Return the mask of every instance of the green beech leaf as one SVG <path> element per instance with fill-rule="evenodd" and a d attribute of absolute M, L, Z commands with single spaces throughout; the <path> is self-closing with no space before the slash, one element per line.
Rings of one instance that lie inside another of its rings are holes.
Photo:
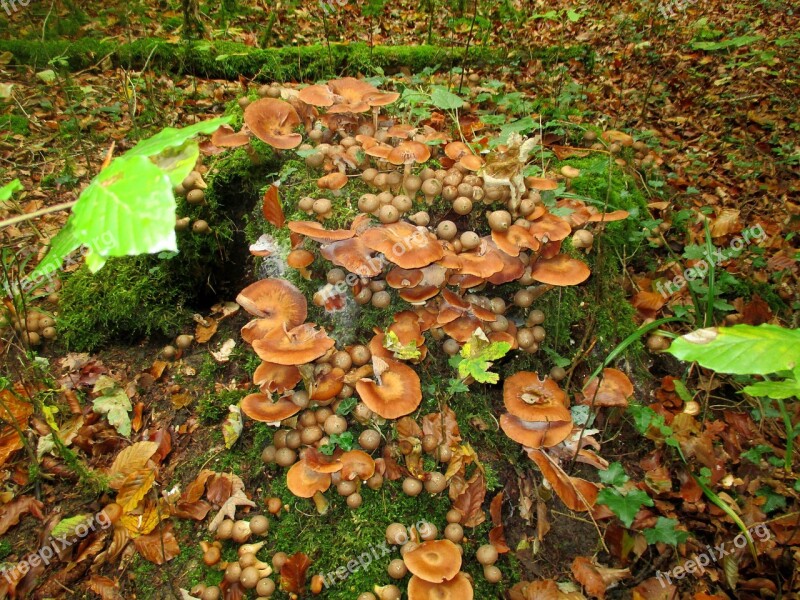
<path fill-rule="evenodd" d="M 763 375 L 783 371 L 789 371 L 800 365 L 800 330 L 792 330 L 768 324 L 758 326 L 738 325 L 731 327 L 701 329 L 683 336 L 674 340 L 668 352 L 682 360 L 698 362 L 702 366 L 722 373 Z"/>
<path fill-rule="evenodd" d="M 200 134 L 210 134 L 223 125 L 230 123 L 234 116 L 229 116 L 212 119 L 179 129 L 167 127 L 155 135 L 145 140 L 140 141 L 133 149 L 126 153 L 124 157 L 135 156 L 153 157 L 170 148 L 182 146 L 186 141 Z"/>
<path fill-rule="evenodd" d="M 0 189 L 0 202 L 8 200 L 14 192 L 19 191 L 23 189 L 22 185 L 18 179 L 15 179 L 1 188 Z"/>
<path fill-rule="evenodd" d="M 199 147 L 197 143 L 193 141 L 187 141 L 183 145 L 169 148 L 151 158 L 152 161 L 168 176 L 173 187 L 179 185 L 192 171 L 199 157 Z"/>
<path fill-rule="evenodd" d="M 763 396 L 781 400 L 794 397 L 800 397 L 800 382 L 792 379 L 783 381 L 767 381 L 757 382 L 744 388 L 743 392 L 752 396 L 759 397 Z"/>

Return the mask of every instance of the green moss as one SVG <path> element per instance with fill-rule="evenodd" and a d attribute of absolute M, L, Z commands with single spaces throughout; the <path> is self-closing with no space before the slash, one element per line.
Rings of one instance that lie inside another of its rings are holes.
<path fill-rule="evenodd" d="M 53 58 L 62 57 L 73 71 L 87 68 L 105 56 L 110 56 L 114 64 L 140 69 L 146 63 L 152 67 L 212 78 L 236 79 L 240 76 L 269 80 L 287 81 L 291 80 L 310 81 L 348 74 L 390 72 L 405 68 L 417 71 L 438 66 L 449 68 L 460 64 L 464 48 L 447 48 L 435 46 L 369 46 L 365 43 L 298 46 L 258 49 L 239 43 L 218 41 L 214 42 L 172 43 L 156 39 L 140 39 L 123 45 L 103 40 L 84 38 L 76 41 L 0 40 L 0 52 L 10 51 L 19 64 L 43 67 Z M 538 60 L 548 63 L 580 60 L 587 63 L 593 60 L 593 51 L 586 44 L 568 47 L 551 47 L 524 49 L 512 56 L 505 50 L 482 46 L 470 48 L 470 61 L 476 66 L 496 66 Z"/>
<path fill-rule="evenodd" d="M 228 414 L 228 406 L 235 405 L 249 392 L 240 390 L 224 390 L 219 392 L 211 391 L 201 397 L 198 403 L 197 411 L 202 421 L 207 424 L 213 424 L 220 423 Z"/>

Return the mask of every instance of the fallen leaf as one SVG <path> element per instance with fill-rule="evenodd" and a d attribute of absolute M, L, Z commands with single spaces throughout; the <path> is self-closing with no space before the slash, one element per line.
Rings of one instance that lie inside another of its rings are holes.
<path fill-rule="evenodd" d="M 170 522 L 153 531 L 152 533 L 138 537 L 134 541 L 135 546 L 139 553 L 147 560 L 157 565 L 161 565 L 173 559 L 180 554 L 180 549 L 177 540 L 172 532 L 172 526 Z"/>
<path fill-rule="evenodd" d="M 90 589 L 97 594 L 104 600 L 122 600 L 122 596 L 119 592 L 119 584 L 113 580 L 107 577 L 96 575 L 92 575 L 87 584 Z"/>
<path fill-rule="evenodd" d="M 278 186 L 272 184 L 266 191 L 263 199 L 262 210 L 263 215 L 266 221 L 278 228 L 282 228 L 285 223 L 285 216 L 279 200 Z"/>
<path fill-rule="evenodd" d="M 502 554 L 510 551 L 505 538 L 504 528 L 502 522 L 502 517 L 501 513 L 503 500 L 503 493 L 501 490 L 494 498 L 490 504 L 490 514 L 493 526 L 489 533 L 489 542 L 494 546 L 498 553 Z"/>
<path fill-rule="evenodd" d="M 247 497 L 243 490 L 237 490 L 227 499 L 209 525 L 209 531 L 214 532 L 219 525 L 226 517 L 235 520 L 236 507 L 241 506 L 256 507 L 255 503 Z"/>
<path fill-rule="evenodd" d="M 121 451 L 117 456 L 109 469 L 108 473 L 110 478 L 109 484 L 112 489 L 118 490 L 127 476 L 129 474 L 145 467 L 150 459 L 159 448 L 159 443 L 146 441 L 136 443 Z"/>
<path fill-rule="evenodd" d="M 280 581 L 281 589 L 289 593 L 298 594 L 302 594 L 304 590 L 307 571 L 311 564 L 311 560 L 303 552 L 298 552 L 293 555 L 285 562 L 280 571 L 281 583 Z"/>
<path fill-rule="evenodd" d="M 224 443 L 227 449 L 231 448 L 239 438 L 242 432 L 243 428 L 242 412 L 238 405 L 228 405 L 229 414 L 222 424 L 222 428 Z"/>
<path fill-rule="evenodd" d="M 599 489 L 594 483 L 578 478 L 568 476 L 553 460 L 549 455 L 538 449 L 528 449 L 528 455 L 537 465 L 545 478 L 550 484 L 555 492 L 568 508 L 575 511 L 589 511 L 595 504 Z"/>
<path fill-rule="evenodd" d="M 210 317 L 206 320 L 206 324 L 200 323 L 196 323 L 195 340 L 200 344 L 207 343 L 217 331 L 219 323 L 216 319 Z"/>
<path fill-rule="evenodd" d="M 10 528 L 18 524 L 22 516 L 28 513 L 41 520 L 44 518 L 42 511 L 44 504 L 32 496 L 21 496 L 0 507 L 0 535 L 4 535 Z"/>
<path fill-rule="evenodd" d="M 572 573 L 576 580 L 582 584 L 586 592 L 591 596 L 601 599 L 603 599 L 608 588 L 613 587 L 622 579 L 630 576 L 630 569 L 612 569 L 595 564 L 587 558 L 579 556 L 575 558 L 572 564 Z"/>
<path fill-rule="evenodd" d="M 459 496 L 453 501 L 453 507 L 461 512 L 464 517 L 461 523 L 464 527 L 476 527 L 485 521 L 485 514 L 482 509 L 482 505 L 486 494 L 486 482 L 482 471 L 478 468 L 471 478 L 467 482 L 467 486 Z"/>
<path fill-rule="evenodd" d="M 126 477 L 119 489 L 116 499 L 116 503 L 122 507 L 124 513 L 130 512 L 136 508 L 144 497 L 151 489 L 155 480 L 155 470 L 148 468 L 142 468 L 131 473 Z"/>
<path fill-rule="evenodd" d="M 220 347 L 218 351 L 210 351 L 210 353 L 214 359 L 218 362 L 223 363 L 228 362 L 232 353 L 235 348 L 236 344 L 235 340 L 228 338 Z"/>

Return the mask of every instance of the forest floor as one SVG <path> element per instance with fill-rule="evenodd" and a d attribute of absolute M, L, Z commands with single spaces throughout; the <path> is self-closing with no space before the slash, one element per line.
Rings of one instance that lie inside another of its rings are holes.
<path fill-rule="evenodd" d="M 498 2 L 486 7 L 427 12 L 425 2 L 333 2 L 329 12 L 314 3 L 247 1 L 226 15 L 223 2 L 199 13 L 206 40 L 237 42 L 249 47 L 317 44 L 419 45 L 427 42 L 443 48 L 486 47 L 508 52 L 508 65 L 492 69 L 458 64 L 454 70 L 347 73 L 376 81 L 381 89 L 423 89 L 442 84 L 471 103 L 460 114 L 459 127 L 474 126 L 476 138 L 527 117 L 550 150 L 579 146 L 584 129 L 625 131 L 643 145 L 621 170 L 645 208 L 630 219 L 640 236 L 615 256 L 615 272 L 585 298 L 615 288 L 632 321 L 612 328 L 618 344 L 638 326 L 664 316 L 676 319 L 663 327 L 679 335 L 706 325 L 774 323 L 797 329 L 800 192 L 800 17 L 790 1 L 668 3 L 644 9 L 641 2 Z M 279 551 L 311 557 L 309 574 L 327 573 L 380 543 L 387 524 L 432 520 L 443 531 L 448 495 L 404 496 L 397 481 L 362 493 L 364 505 L 353 511 L 333 497 L 328 515 L 318 516 L 312 501 L 293 498 L 281 468 L 263 466 L 261 451 L 274 439 L 274 428 L 250 420 L 229 449 L 223 432 L 230 410 L 248 391 L 258 359 L 239 339 L 245 311 L 226 315 L 239 289 L 258 278 L 246 253 L 250 211 L 259 212 L 264 183 L 281 178 L 287 218 L 308 181 L 303 161 L 283 155 L 259 173 L 263 180 L 233 179 L 241 187 L 217 209 L 236 213 L 222 266 L 243 279 L 226 283 L 187 307 L 180 298 L 147 337 L 113 339 L 114 320 L 137 319 L 137 287 L 105 322 L 88 316 L 106 306 L 88 282 L 70 310 L 85 313 L 101 346 L 82 353 L 87 339 L 57 329 L 64 307 L 41 296 L 33 303 L 42 314 L 53 315 L 59 337 L 23 353 L 11 327 L 2 331 L 4 408 L 15 415 L 0 437 L 3 488 L 0 492 L 0 559 L 8 569 L 60 534 L 73 536 L 73 547 L 13 580 L 0 578 L 0 597 L 176 598 L 199 583 L 220 584 L 222 571 L 203 565 L 208 522 L 241 485 L 257 506 L 245 518 L 264 511 L 268 497 L 281 499 L 262 558 Z M 483 491 L 467 512 L 490 516 L 467 534 L 465 549 L 478 598 L 617 598 L 768 598 L 800 595 L 800 485 L 797 450 L 784 471 L 785 433 L 774 410 L 738 393 L 746 382 L 695 368 L 648 347 L 646 335 L 615 365 L 634 381 L 634 399 L 673 428 L 656 432 L 632 412 L 610 411 L 597 420 L 602 457 L 614 466 L 600 481 L 630 503 L 593 516 L 571 511 L 542 486 L 540 474 L 494 423 L 502 386 L 478 386 L 452 404 L 463 436 L 487 467 Z M 9 53 L 0 53 L 0 184 L 19 179 L 23 190 L 0 207 L 3 219 L 76 200 L 111 152 L 117 156 L 163 127 L 181 127 L 227 113 L 241 115 L 236 100 L 273 81 L 263 72 L 255 81 L 211 79 L 159 69 L 124 69 L 97 55 L 93 67 L 72 73 L 61 64 L 22 65 Z M 147 37 L 180 43 L 184 34 L 180 9 L 160 10 L 145 2 L 106 3 L 36 2 L 11 14 L 0 30 L 5 40 L 103 39 L 123 43 Z M 57 212 L 0 230 L 5 274 L 40 260 L 68 214 Z M 610 351 L 596 327 L 571 322 L 562 345 L 535 364 L 546 371 L 565 356 L 572 394 Z M 657 576 L 736 538 L 740 529 L 701 489 L 693 476 L 707 471 L 709 486 L 748 524 L 767 523 L 769 535 L 755 537 L 754 554 L 743 547 L 663 586 Z M 708 250 L 725 247 L 752 231 L 764 232 L 744 252 L 717 262 L 714 286 L 701 281 L 693 291 L 715 308 L 702 315 L 687 286 L 663 297 L 655 283 L 678 277 Z M 132 431 L 125 437 L 90 410 L 98 381 L 129 398 Z M 390 583 L 384 562 L 357 571 L 319 597 L 342 600 Z M 504 582 L 491 587 L 473 557 L 498 525 L 511 551 L 499 559 Z M 112 479 L 120 452 L 156 441 L 140 465 L 149 483 L 123 486 Z M 111 502 L 136 508 L 113 528 L 75 537 L 75 526 Z M 590 47 L 593 60 L 519 61 L 523 49 L 578 46 Z M 211 318 L 215 337 L 166 359 L 161 350 L 179 334 L 200 334 Z M 41 445 L 53 425 L 70 444 L 61 454 Z M 282 573 L 286 589 L 309 587 L 302 567 Z M 424 385 L 448 380 L 442 359 L 425 368 Z M 514 583 L 559 581 L 560 592 L 545 586 L 508 595 Z M 214 156 L 206 158 L 210 174 L 238 166 Z M 31 408 L 16 406 L 9 389 L 37 397 Z M 223 363 L 212 355 L 229 338 L 238 346 Z M 581 465 L 569 474 L 598 482 L 597 470 Z M 562 308 L 591 323 L 592 305 Z M 175 289 L 204 287 L 188 271 Z M 83 276 L 77 260 L 63 269 L 64 280 Z M 496 367 L 504 378 L 521 363 L 510 361 Z M 222 558 L 233 562 L 237 547 L 225 543 Z M 387 326 L 377 312 L 362 319 L 372 325 Z M 224 598 L 243 597 L 241 588 L 228 586 Z M 448 421 L 447 411 L 434 401 L 428 407 Z M 790 420 L 798 424 L 800 406 L 793 400 Z M 672 451 L 677 446 L 690 458 L 687 465 Z M 548 304 L 561 314 L 561 294 Z M 316 82 L 274 82 L 291 88 Z M 409 435 L 384 426 L 384 435 Z M 160 280 L 147 295 L 173 282 Z M 652 500 L 634 504 L 637 492 Z"/>

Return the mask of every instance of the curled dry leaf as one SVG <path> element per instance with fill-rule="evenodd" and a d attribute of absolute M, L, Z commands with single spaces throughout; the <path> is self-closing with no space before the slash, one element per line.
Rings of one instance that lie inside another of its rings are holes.
<path fill-rule="evenodd" d="M 127 475 L 144 467 L 159 448 L 159 443 L 147 441 L 136 443 L 121 451 L 117 456 L 109 469 L 108 474 L 110 478 L 109 484 L 112 489 L 119 490 Z"/>
<path fill-rule="evenodd" d="M 119 591 L 119 584 L 115 581 L 107 577 L 96 575 L 92 575 L 87 584 L 90 590 L 91 590 L 100 596 L 102 600 L 122 600 L 122 597 Z"/>
<path fill-rule="evenodd" d="M 10 528 L 18 524 L 22 516 L 29 513 L 40 520 L 44 518 L 42 511 L 44 504 L 32 496 L 21 496 L 0 507 L 0 535 L 4 535 Z"/>
<path fill-rule="evenodd" d="M 486 493 L 486 485 L 485 478 L 481 470 L 477 469 L 473 475 L 467 482 L 466 487 L 455 500 L 453 503 L 453 507 L 461 512 L 464 517 L 461 524 L 465 527 L 476 527 L 485 521 L 485 515 L 482 506 Z"/>
<path fill-rule="evenodd" d="M 502 517 L 501 513 L 503 500 L 503 492 L 501 491 L 495 496 L 490 504 L 490 515 L 493 526 L 489 533 L 489 541 L 494 546 L 498 553 L 502 554 L 510 551 L 505 538 L 504 527 L 502 523 Z"/>
<path fill-rule="evenodd" d="M 629 569 L 611 569 L 594 563 L 588 558 L 579 556 L 572 562 L 572 573 L 576 580 L 582 584 L 586 592 L 591 596 L 596 598 L 603 599 L 608 588 L 613 587 L 621 580 L 631 575 Z"/>
<path fill-rule="evenodd" d="M 247 497 L 243 490 L 239 489 L 232 494 L 224 503 L 217 514 L 209 525 L 209 531 L 214 532 L 221 522 L 226 518 L 235 519 L 236 508 L 239 506 L 255 507 L 255 503 Z"/>
<path fill-rule="evenodd" d="M 599 489 L 595 484 L 585 480 L 567 475 L 555 461 L 546 453 L 537 449 L 528 449 L 528 455 L 537 465 L 548 482 L 567 507 L 575 511 L 589 511 L 595 504 Z"/>
<path fill-rule="evenodd" d="M 281 589 L 292 594 L 302 594 L 304 590 L 307 571 L 311 564 L 309 557 L 302 552 L 298 552 L 293 555 L 285 562 L 280 571 L 281 583 L 280 581 Z"/>
<path fill-rule="evenodd" d="M 263 215 L 266 221 L 278 228 L 282 228 L 285 223 L 285 216 L 279 200 L 279 190 L 277 185 L 273 184 L 266 190 L 263 200 L 262 209 Z"/>
<path fill-rule="evenodd" d="M 180 554 L 180 549 L 177 540 L 172 532 L 172 527 L 171 523 L 167 523 L 147 534 L 134 539 L 134 543 L 136 548 L 143 558 L 157 565 L 161 565 L 173 559 Z"/>

